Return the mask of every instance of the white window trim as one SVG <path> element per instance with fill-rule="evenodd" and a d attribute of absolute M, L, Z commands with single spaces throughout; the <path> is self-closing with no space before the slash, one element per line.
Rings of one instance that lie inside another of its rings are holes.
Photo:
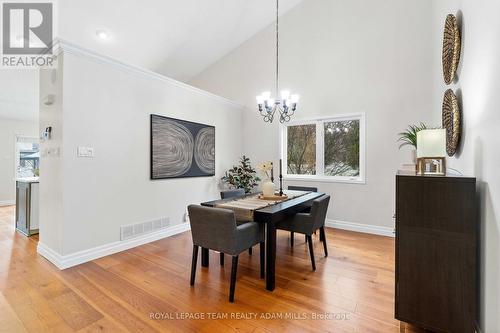
<path fill-rule="evenodd" d="M 365 163 L 366 159 L 366 116 L 364 112 L 357 113 L 345 114 L 296 120 L 280 125 L 280 155 L 283 162 L 283 176 L 284 180 L 296 181 L 319 182 L 345 183 L 356 184 L 366 184 L 366 167 Z M 323 137 L 324 127 L 320 125 L 326 122 L 333 121 L 354 120 L 352 119 L 360 120 L 360 173 L 358 177 L 326 176 L 322 174 L 312 175 L 287 175 L 287 134 L 286 127 L 293 126 L 311 124 L 316 124 L 316 170 L 324 173 L 324 140 L 318 140 Z"/>

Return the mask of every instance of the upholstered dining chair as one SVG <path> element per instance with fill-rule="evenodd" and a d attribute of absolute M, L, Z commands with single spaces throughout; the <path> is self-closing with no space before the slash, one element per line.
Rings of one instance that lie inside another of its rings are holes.
<path fill-rule="evenodd" d="M 293 232 L 305 234 L 307 238 L 313 271 L 316 270 L 312 236 L 313 232 L 319 229 L 323 240 L 324 251 L 327 258 L 328 254 L 326 238 L 324 227 L 327 212 L 330 199 L 330 195 L 325 195 L 312 201 L 311 209 L 309 213 L 298 213 L 277 224 L 277 229 Z"/>
<path fill-rule="evenodd" d="M 244 189 L 239 188 L 239 189 L 221 191 L 220 193 L 221 199 L 226 199 L 245 196 L 246 193 Z M 220 262 L 222 266 L 224 263 L 224 253 L 220 252 Z M 252 248 L 251 246 L 248 250 L 250 256 L 251 254 L 252 256 Z M 245 222 L 247 221 L 243 222 L 237 221 L 237 224 L 247 223 Z"/>
<path fill-rule="evenodd" d="M 304 191 L 313 192 L 318 192 L 318 188 L 316 187 L 295 186 L 288 186 L 288 190 Z M 290 244 L 292 248 L 294 245 L 294 234 L 292 231 L 290 234 Z M 307 213 L 310 212 L 311 206 L 311 204 L 309 204 L 303 212 Z M 324 241 L 323 240 L 320 236 L 320 241 Z M 305 240 L 307 244 L 307 236 L 305 239 Z"/>
<path fill-rule="evenodd" d="M 232 210 L 205 207 L 197 205 L 188 206 L 189 217 L 193 242 L 193 248 L 191 272 L 190 285 L 194 285 L 195 280 L 198 252 L 199 247 L 215 250 L 232 256 L 231 278 L 230 285 L 229 301 L 234 303 L 234 298 L 238 259 L 240 253 L 254 245 L 260 244 L 260 277 L 264 278 L 265 251 L 264 234 L 264 226 L 255 222 L 250 222 L 240 225 L 236 225 L 235 215 Z"/>
<path fill-rule="evenodd" d="M 240 188 L 238 189 L 221 191 L 220 193 L 221 199 L 234 198 L 232 197 L 244 196 L 245 194 L 245 190 Z"/>

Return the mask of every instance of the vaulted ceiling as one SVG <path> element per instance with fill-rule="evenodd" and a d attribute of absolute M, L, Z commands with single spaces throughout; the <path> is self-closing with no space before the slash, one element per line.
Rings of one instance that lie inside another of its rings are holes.
<path fill-rule="evenodd" d="M 117 1 L 105 0 L 64 0 L 58 2 L 58 33 L 62 38 L 98 52 L 159 73 L 181 81 L 189 80 L 274 21 L 276 5 L 274 0 L 124 0 Z M 280 0 L 280 14 L 285 13 L 303 0 Z M 104 30 L 109 37 L 102 41 L 96 35 L 96 30 Z"/>
<path fill-rule="evenodd" d="M 175 79 L 186 82 L 223 57 L 258 32 L 275 21 L 275 0 L 82 0 L 59 0 L 56 7 L 57 35 L 70 42 L 130 64 L 151 70 Z M 27 120 L 37 120 L 38 112 L 36 105 L 38 101 L 36 75 L 33 71 L 13 70 L 2 70 L 0 77 L 0 117 Z M 284 14 L 303 0 L 280 0 L 280 15 Z M 107 34 L 107 39 L 100 39 L 96 33 L 99 29 Z"/>

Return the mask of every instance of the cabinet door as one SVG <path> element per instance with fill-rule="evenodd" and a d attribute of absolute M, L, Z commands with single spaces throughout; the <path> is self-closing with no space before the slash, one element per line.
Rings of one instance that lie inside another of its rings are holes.
<path fill-rule="evenodd" d="M 399 233 L 399 257 L 397 289 L 397 315 L 401 320 L 416 323 L 430 329 L 447 332 L 474 332 L 473 323 L 474 306 L 473 295 L 474 287 L 473 278 L 475 246 L 461 235 L 446 233 L 431 233 L 424 231 L 418 231 L 411 228 L 402 227 Z"/>
<path fill-rule="evenodd" d="M 28 210 L 30 197 L 29 192 L 29 184 L 18 181 L 16 191 L 16 228 L 24 233 L 28 233 L 29 214 Z"/>
<path fill-rule="evenodd" d="M 477 220 L 475 214 L 475 181 L 425 177 L 398 177 L 397 183 L 396 242 L 396 318 L 408 322 L 436 331 L 449 332 L 474 332 L 475 311 Z"/>
<path fill-rule="evenodd" d="M 39 229 L 39 184 L 37 183 L 31 183 L 30 192 L 30 233 L 37 232 L 35 231 Z"/>

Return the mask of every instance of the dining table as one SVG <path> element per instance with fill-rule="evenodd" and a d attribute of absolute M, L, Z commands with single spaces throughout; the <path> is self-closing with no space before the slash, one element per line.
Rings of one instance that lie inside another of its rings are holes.
<path fill-rule="evenodd" d="M 248 208 L 248 215 L 252 221 L 265 224 L 266 228 L 266 289 L 270 291 L 274 291 L 276 284 L 276 228 L 279 223 L 288 217 L 307 209 L 312 201 L 324 195 L 324 193 L 317 192 L 297 191 L 292 191 L 293 195 L 288 199 L 276 201 L 272 201 L 265 204 L 265 207 L 254 209 Z M 202 206 L 211 207 L 219 207 L 223 208 L 230 207 L 232 201 L 236 201 L 248 198 L 258 197 L 259 193 L 253 193 L 227 199 L 221 199 L 201 203 Z M 202 248 L 202 267 L 208 267 L 209 263 L 209 250 Z M 291 190 L 287 192 L 291 195 Z M 286 189 L 283 193 L 287 194 Z M 241 208 L 237 208 L 241 212 Z"/>

